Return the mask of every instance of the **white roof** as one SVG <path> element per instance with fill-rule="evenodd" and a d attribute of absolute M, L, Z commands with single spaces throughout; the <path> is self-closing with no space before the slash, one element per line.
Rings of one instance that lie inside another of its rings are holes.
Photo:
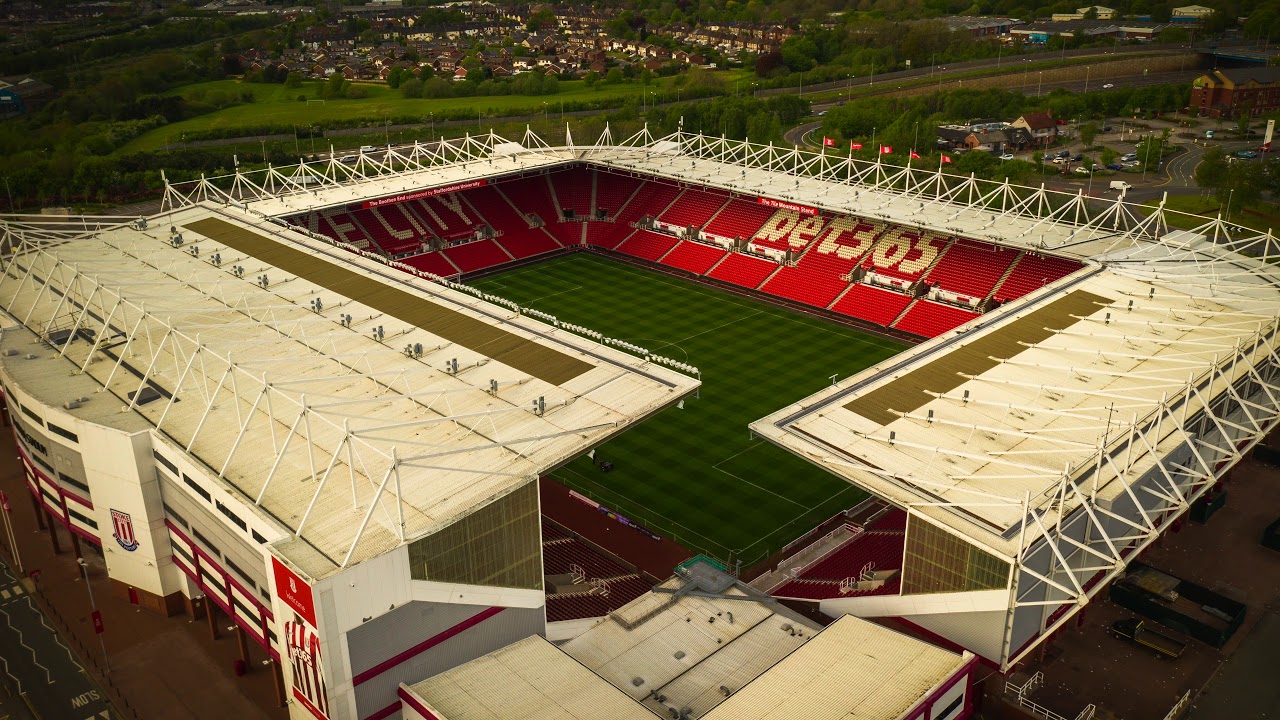
<path fill-rule="evenodd" d="M 848 614 L 840 618 L 705 716 L 705 720 L 790 720 L 797 717 L 807 720 L 897 720 L 931 691 L 965 668 L 974 656 L 966 651 L 962 656 Z"/>
<path fill-rule="evenodd" d="M 644 707 L 590 671 L 540 636 L 533 636 L 410 686 L 409 690 L 444 720 L 653 720 L 653 715 Z"/>
<path fill-rule="evenodd" d="M 280 549 L 303 573 L 316 578 L 446 526 L 694 391 L 697 380 L 461 292 L 419 279 L 254 219 L 245 212 L 200 204 L 155 219 L 146 231 L 124 226 L 60 237 L 37 233 L 0 275 L 0 306 L 37 333 L 80 326 L 102 342 L 74 341 L 65 345 L 62 374 L 74 363 L 148 424 L 223 479 L 246 503 L 301 537 Z M 159 401 L 128 407 L 144 378 L 162 392 Z M 55 383 L 48 387 L 50 405 L 70 399 Z M 167 241 L 170 226 L 182 229 L 185 243 L 176 248 Z M 210 240 L 194 227 L 224 239 Z"/>

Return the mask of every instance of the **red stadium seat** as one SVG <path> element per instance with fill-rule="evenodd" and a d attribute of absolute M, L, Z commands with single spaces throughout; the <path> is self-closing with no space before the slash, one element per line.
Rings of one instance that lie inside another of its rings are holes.
<path fill-rule="evenodd" d="M 941 257 L 926 277 L 926 282 L 952 292 L 982 300 L 987 297 L 1018 254 L 1016 250 L 970 240 L 962 239 L 955 241 Z"/>
<path fill-rule="evenodd" d="M 833 311 L 872 322 L 887 327 L 909 305 L 913 298 L 908 295 L 863 284 L 856 284 L 831 307 Z"/>
<path fill-rule="evenodd" d="M 916 302 L 892 327 L 918 335 L 931 338 L 953 329 L 979 316 L 979 313 L 923 299 Z"/>
<path fill-rule="evenodd" d="M 728 251 L 719 247 L 693 241 L 681 241 L 676 247 L 661 260 L 663 264 L 682 269 L 700 275 L 704 274 L 717 262 L 726 255 Z"/>
<path fill-rule="evenodd" d="M 491 239 L 484 239 L 445 248 L 442 252 L 464 273 L 485 269 L 513 261 L 511 257 Z"/>
<path fill-rule="evenodd" d="M 748 288 L 754 289 L 779 268 L 777 263 L 753 256 L 739 253 L 732 253 L 713 268 L 707 275 L 714 278 Z"/>
<path fill-rule="evenodd" d="M 638 230 L 617 247 L 618 251 L 655 262 L 674 247 L 679 241 L 676 237 L 666 234 L 642 230 Z"/>
<path fill-rule="evenodd" d="M 726 238 L 749 237 L 755 234 L 774 212 L 773 209 L 761 204 L 739 198 L 735 198 L 725 205 L 704 229 L 706 233 Z"/>
<path fill-rule="evenodd" d="M 680 227 L 701 227 L 707 223 L 726 202 L 729 198 L 723 192 L 688 188 L 656 220 Z"/>
<path fill-rule="evenodd" d="M 1058 280 L 1082 268 L 1082 264 L 1077 261 L 1054 256 L 1043 256 L 1024 252 L 1017 260 L 1013 269 L 1001 284 L 995 289 L 994 298 L 1001 302 L 1016 299 Z"/>

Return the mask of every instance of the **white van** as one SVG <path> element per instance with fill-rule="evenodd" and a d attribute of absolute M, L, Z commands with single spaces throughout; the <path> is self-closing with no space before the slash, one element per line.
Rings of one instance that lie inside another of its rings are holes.
<path fill-rule="evenodd" d="M 360 154 L 372 153 L 376 150 L 374 146 L 365 145 L 360 147 Z"/>
<path fill-rule="evenodd" d="M 1132 188 L 1131 184 L 1124 181 L 1111 181 L 1109 186 L 1111 190 L 1114 190 L 1122 192 L 1126 191 Z"/>

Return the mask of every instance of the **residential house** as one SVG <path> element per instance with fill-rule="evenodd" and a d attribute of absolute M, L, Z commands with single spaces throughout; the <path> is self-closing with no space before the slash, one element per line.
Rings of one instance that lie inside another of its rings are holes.
<path fill-rule="evenodd" d="M 1011 125 L 1016 128 L 1022 128 L 1030 134 L 1032 144 L 1046 146 L 1050 144 L 1056 139 L 1058 126 L 1052 115 L 1052 111 L 1044 111 L 1046 112 L 1026 114 L 1016 119 Z"/>

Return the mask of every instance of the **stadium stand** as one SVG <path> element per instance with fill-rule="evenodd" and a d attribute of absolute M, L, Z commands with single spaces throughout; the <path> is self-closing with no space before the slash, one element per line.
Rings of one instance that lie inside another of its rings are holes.
<path fill-rule="evenodd" d="M 544 543 L 544 571 L 546 575 L 568 574 L 574 571 L 575 566 L 582 569 L 587 579 L 609 579 L 635 575 L 634 571 L 611 559 L 573 537 L 573 539 Z"/>
<path fill-rule="evenodd" d="M 917 230 L 898 226 L 888 229 L 875 245 L 864 263 L 864 267 L 881 275 L 914 282 L 919 279 L 945 249 L 947 241 L 938 237 L 924 234 Z"/>
<path fill-rule="evenodd" d="M 586 223 L 587 234 L 586 239 L 587 244 L 593 245 L 613 250 L 635 231 L 632 227 L 615 223 Z"/>
<path fill-rule="evenodd" d="M 848 589 L 841 591 L 841 582 L 849 579 L 858 580 L 864 570 L 879 571 L 902 569 L 905 541 L 906 513 L 900 509 L 894 508 L 886 512 L 881 512 L 860 532 L 825 554 L 796 571 L 794 577 L 771 591 L 774 596 L 810 599 L 896 594 L 900 588 L 900 575 L 886 581 L 882 587 L 866 590 Z"/>
<path fill-rule="evenodd" d="M 787 209 L 781 209 L 774 212 L 753 234 L 750 239 L 750 244 L 784 251 L 791 250 L 800 251 L 823 232 L 827 219 L 819 215 L 802 216 L 798 211 Z"/>
<path fill-rule="evenodd" d="M 637 230 L 636 232 L 616 247 L 618 251 L 648 260 L 656 262 L 675 246 L 679 241 L 676 237 L 666 234 L 643 230 Z"/>
<path fill-rule="evenodd" d="M 368 247 L 371 243 L 366 233 L 358 227 L 353 218 L 345 212 L 338 211 L 321 214 L 320 232 L 339 241 L 352 244 L 363 249 Z"/>
<path fill-rule="evenodd" d="M 988 296 L 1017 256 L 1019 251 L 1008 248 L 1000 248 L 990 244 L 958 238 L 939 259 L 926 277 L 926 282 L 952 292 L 972 297 L 980 301 Z"/>
<path fill-rule="evenodd" d="M 739 198 L 735 198 L 729 201 L 703 230 L 707 233 L 727 238 L 751 237 L 758 231 L 774 212 L 772 208 Z"/>
<path fill-rule="evenodd" d="M 349 213 L 367 233 L 369 238 L 387 253 L 394 256 L 421 249 L 421 243 L 412 230 L 404 231 L 395 230 L 387 223 L 383 221 L 381 216 L 376 214 L 374 209 L 358 209 Z"/>
<path fill-rule="evenodd" d="M 707 275 L 713 278 L 751 289 L 757 288 L 767 278 L 779 268 L 778 264 L 764 259 L 749 255 L 737 253 L 732 253 L 714 267 Z"/>
<path fill-rule="evenodd" d="M 881 325 L 887 326 L 895 320 L 913 299 L 908 295 L 863 284 L 856 284 L 833 304 L 830 309 L 839 313 Z"/>
<path fill-rule="evenodd" d="M 805 265 L 803 257 L 801 263 L 795 266 L 784 266 L 760 288 L 763 292 L 790 299 L 820 308 L 826 308 L 849 286 L 849 282 L 838 275 Z"/>
<path fill-rule="evenodd" d="M 561 244 L 551 236 L 547 234 L 543 228 L 534 228 L 514 231 L 495 238 L 495 242 L 508 252 L 512 257 L 518 260 L 536 255 L 561 249 Z M 580 227 L 575 224 L 574 229 L 580 232 Z"/>
<path fill-rule="evenodd" d="M 646 216 L 655 217 L 664 211 L 674 201 L 680 193 L 680 188 L 676 186 L 654 181 L 649 181 L 644 183 L 615 218 L 615 223 L 628 226 Z"/>
<path fill-rule="evenodd" d="M 605 581 L 604 588 L 608 595 L 597 592 L 574 594 L 566 596 L 548 595 L 546 610 L 548 622 L 601 617 L 623 606 L 651 590 L 651 584 L 637 574 Z"/>
<path fill-rule="evenodd" d="M 1060 279 L 1084 267 L 1076 261 L 1054 256 L 1042 256 L 1024 252 L 1018 259 L 1006 278 L 997 287 L 993 296 L 999 303 L 1019 298 L 1044 286 Z"/>
<path fill-rule="evenodd" d="M 429 252 L 402 259 L 403 262 L 419 270 L 432 273 L 444 277 L 455 275 L 459 273 L 459 269 L 448 260 L 445 255 L 440 252 Z"/>
<path fill-rule="evenodd" d="M 687 188 L 657 219 L 661 222 L 680 227 L 701 227 L 707 223 L 727 201 L 727 196 L 724 192 Z"/>
<path fill-rule="evenodd" d="M 469 204 L 476 208 L 486 222 L 497 232 L 504 233 L 529 229 L 529 222 L 507 200 L 496 188 L 489 186 L 484 186 L 467 192 L 467 200 Z"/>
<path fill-rule="evenodd" d="M 464 273 L 477 271 L 505 263 L 510 262 L 513 258 L 491 239 L 483 239 L 449 247 L 441 251 L 446 257 Z"/>
<path fill-rule="evenodd" d="M 774 590 L 772 594 L 777 597 L 801 599 L 819 599 L 860 597 L 899 594 L 902 576 L 898 575 L 884 584 L 882 587 L 870 590 L 852 590 L 846 593 L 841 592 L 840 581 L 830 580 L 797 579 L 788 582 Z"/>
<path fill-rule="evenodd" d="M 527 215 L 536 215 L 549 227 L 560 222 L 560 214 L 551 196 L 546 173 L 537 173 L 501 183 L 497 189 L 507 196 L 521 210 Z"/>
<path fill-rule="evenodd" d="M 955 328 L 979 316 L 979 313 L 927 300 L 921 299 L 908 309 L 904 315 L 893 324 L 895 328 L 918 335 L 931 338 Z"/>
<path fill-rule="evenodd" d="M 476 225 L 480 224 L 482 220 L 475 210 L 464 200 L 462 194 L 451 193 L 428 198 L 422 198 L 405 204 L 421 221 L 424 226 L 437 236 L 447 241 L 460 239 L 472 234 Z"/>
<path fill-rule="evenodd" d="M 649 591 L 653 585 L 644 577 L 580 540 L 569 530 L 542 516 L 542 538 L 545 575 L 573 574 L 577 570 L 581 570 L 586 582 L 597 581 L 590 591 L 563 594 L 547 593 L 547 621 L 552 622 L 604 616 Z"/>
<path fill-rule="evenodd" d="M 718 247 L 699 242 L 686 240 L 679 243 L 677 247 L 661 259 L 662 264 L 686 270 L 699 275 L 703 275 L 722 258 L 729 252 Z"/>
<path fill-rule="evenodd" d="M 593 171 L 595 179 L 595 209 L 605 211 L 607 217 L 614 218 L 628 204 L 636 190 L 641 187 L 644 181 L 628 176 L 602 171 Z"/>
<path fill-rule="evenodd" d="M 591 200 L 593 175 L 590 171 L 583 169 L 574 169 L 570 170 L 552 173 L 548 177 L 551 183 L 558 205 L 561 210 L 569 209 L 574 211 L 575 216 L 579 219 L 585 219 L 591 216 Z"/>

